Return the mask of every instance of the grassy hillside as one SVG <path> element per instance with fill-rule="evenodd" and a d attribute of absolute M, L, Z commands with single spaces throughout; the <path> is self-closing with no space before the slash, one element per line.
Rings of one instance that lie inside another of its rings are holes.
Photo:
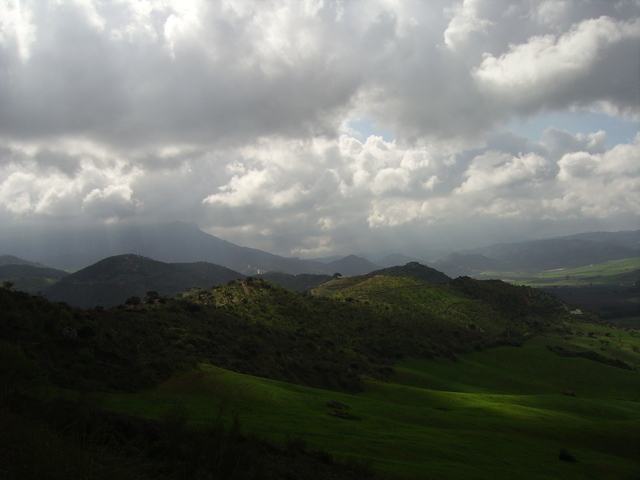
<path fill-rule="evenodd" d="M 640 331 L 614 328 L 588 315 L 570 315 L 568 305 L 536 289 L 463 277 L 438 285 L 414 278 L 375 275 L 335 279 L 304 296 L 255 278 L 203 290 L 193 290 L 181 298 L 105 310 L 82 310 L 0 287 L 0 346 L 0 422 L 8 439 L 0 451 L 5 465 L 23 461 L 19 451 L 33 452 L 34 464 L 65 471 L 65 464 L 46 466 L 51 454 L 44 446 L 29 447 L 39 436 L 74 454 L 108 466 L 89 478 L 274 478 L 363 478 L 369 464 L 388 478 L 489 479 L 631 479 L 640 469 L 636 446 L 640 441 Z M 48 383 L 48 399 L 56 392 L 73 397 L 76 390 L 100 392 L 101 408 L 117 413 L 109 414 L 92 405 L 86 410 L 29 396 L 20 401 L 13 400 Z M 568 463 L 557 458 L 563 448 L 578 461 Z M 230 470 L 210 470 L 227 458 Z M 20 432 L 38 432 L 26 439 Z M 185 423 L 202 428 L 191 432 Z M 16 474 L 13 478 L 39 478 Z M 341 458 L 343 466 L 331 466 Z"/>
<path fill-rule="evenodd" d="M 303 274 L 294 275 L 277 272 L 268 272 L 255 276 L 269 282 L 300 293 L 313 289 L 324 283 L 330 281 L 333 277 L 329 275 Z"/>
<path fill-rule="evenodd" d="M 640 387 L 638 372 L 621 369 L 583 359 L 569 359 L 555 354 L 545 346 L 549 342 L 571 350 L 579 347 L 574 341 L 558 335 L 528 341 L 523 347 L 502 347 L 461 355 L 457 362 L 445 359 L 435 361 L 407 360 L 396 364 L 396 374 L 386 382 L 368 380 L 362 392 L 352 395 L 288 384 L 239 374 L 204 365 L 188 373 L 180 374 L 155 389 L 133 395 L 109 395 L 103 400 L 108 408 L 156 418 L 179 396 L 183 399 L 192 423 L 203 424 L 222 409 L 226 418 L 239 417 L 245 429 L 283 443 L 292 438 L 301 438 L 309 449 L 324 449 L 337 456 L 345 452 L 358 458 L 371 460 L 375 469 L 384 474 L 399 478 L 480 479 L 562 479 L 630 479 L 640 470 L 636 447 L 640 439 Z M 640 357 L 631 348 L 640 344 L 639 337 L 621 334 L 621 351 L 630 356 L 640 365 Z M 332 416 L 331 401 L 349 406 L 345 411 L 358 419 L 350 420 Z M 557 454 L 564 448 L 579 461 L 575 463 L 560 462 Z M 604 328 L 599 334 L 620 334 L 617 330 Z M 576 396 L 562 394 L 569 390 Z"/>

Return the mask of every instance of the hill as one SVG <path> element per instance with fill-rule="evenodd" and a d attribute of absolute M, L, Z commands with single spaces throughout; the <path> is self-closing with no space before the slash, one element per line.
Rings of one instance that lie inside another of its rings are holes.
<path fill-rule="evenodd" d="M 324 275 L 304 274 L 294 275 L 276 272 L 268 272 L 255 276 L 269 282 L 300 293 L 308 291 L 331 280 L 333 277 L 329 275 Z"/>
<path fill-rule="evenodd" d="M 45 265 L 41 264 L 37 262 L 33 262 L 21 259 L 12 255 L 0 255 L 0 266 L 11 265 L 24 265 L 43 268 L 49 268 Z"/>
<path fill-rule="evenodd" d="M 414 278 L 378 276 L 374 277 L 349 277 L 329 282 L 328 295 L 301 295 L 261 280 L 233 281 L 206 290 L 193 290 L 179 298 L 101 311 L 95 309 L 82 311 L 3 289 L 5 311 L 10 312 L 4 335 L 18 340 L 31 358 L 40 359 L 53 368 L 53 378 L 65 385 L 99 385 L 104 388 L 139 388 L 162 379 L 188 365 L 206 363 L 241 372 L 310 386 L 340 390 L 359 390 L 362 374 L 381 379 L 389 374 L 391 365 L 402 358 L 454 357 L 459 353 L 515 341 L 521 336 L 571 318 L 568 307 L 560 301 L 535 289 L 510 285 L 497 281 L 480 282 L 467 278 L 456 279 L 448 285 L 434 285 Z M 161 275 L 168 271 L 178 278 L 184 273 L 184 265 L 164 264 L 132 255 L 108 258 L 57 283 L 90 296 L 99 275 L 92 271 L 103 269 L 113 291 L 126 300 L 133 292 L 124 290 L 124 285 L 134 285 L 142 278 L 166 278 Z M 64 342 L 59 333 L 63 328 L 77 332 L 78 341 Z M 144 284 L 137 287 L 142 290 L 173 283 Z M 74 365 L 79 362 L 84 366 L 77 372 Z M 155 277 L 147 275 L 151 270 L 159 273 Z M 92 304 L 102 298 L 91 297 Z"/>
<path fill-rule="evenodd" d="M 417 262 L 410 262 L 403 266 L 395 266 L 373 271 L 368 274 L 371 276 L 381 275 L 386 276 L 414 278 L 432 284 L 437 284 L 447 282 L 451 280 L 451 278 L 436 269 L 423 265 Z"/>
<path fill-rule="evenodd" d="M 24 264 L 10 264 L 0 265 L 0 282 L 12 282 L 14 289 L 32 293 L 41 292 L 56 282 L 69 275 L 67 272 L 50 268 L 34 266 L 26 263 Z"/>
<path fill-rule="evenodd" d="M 131 297 L 145 298 L 150 290 L 160 296 L 174 296 L 190 288 L 203 288 L 243 277 L 243 275 L 227 268 L 203 262 L 169 264 L 132 254 L 106 258 L 93 265 L 65 277 L 42 292 L 45 297 L 55 301 L 62 301 L 77 307 L 90 308 L 98 305 L 107 308 L 122 304 Z"/>
<path fill-rule="evenodd" d="M 393 478 L 476 478 L 480 468 L 491 479 L 632 478 L 637 468 L 638 414 L 640 349 L 639 332 L 612 328 L 587 315 L 572 315 L 570 306 L 536 289 L 463 277 L 441 284 L 385 274 L 334 279 L 305 296 L 254 278 L 189 292 L 181 298 L 103 310 L 82 310 L 0 287 L 0 358 L 5 367 L 0 372 L 0 418 L 4 427 L 0 458 L 9 469 L 29 463 L 59 468 L 52 458 L 69 459 L 76 448 L 80 459 L 105 448 L 123 468 L 136 458 L 157 469 L 173 466 L 181 472 L 161 477 L 155 469 L 146 476 L 111 474 L 112 478 L 185 478 L 197 474 L 203 478 L 269 478 L 273 463 L 298 467 L 270 478 L 364 478 L 367 465 Z M 30 397 L 19 397 L 39 376 L 48 381 L 47 399 L 57 387 L 99 393 L 105 413 L 86 403 L 41 399 L 33 389 Z M 345 477 L 326 470 L 347 450 L 356 457 L 348 461 Z M 256 463 L 241 445 L 278 455 Z M 234 459 L 226 474 L 210 472 L 224 459 Z M 562 462 L 557 452 L 567 449 L 579 462 Z M 22 405 L 27 424 L 11 428 Z M 16 460 L 5 461 L 10 454 L 29 452 Z M 68 473 L 77 464 L 59 460 Z M 91 463 L 105 469 L 113 463 L 103 460 Z M 225 432 L 216 426 L 229 424 L 229 444 Z M 141 263 L 139 269 L 153 269 L 156 265 Z M 187 420 L 202 429 L 189 431 Z"/>

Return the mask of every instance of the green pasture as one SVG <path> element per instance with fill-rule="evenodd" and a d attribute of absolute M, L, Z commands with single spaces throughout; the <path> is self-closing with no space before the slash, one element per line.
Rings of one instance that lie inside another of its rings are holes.
<path fill-rule="evenodd" d="M 511 283 L 530 286 L 575 285 L 618 283 L 632 283 L 640 279 L 640 257 L 633 257 L 584 267 L 537 272 L 523 271 L 490 271 L 484 272 L 481 278 L 500 278 Z"/>
<path fill-rule="evenodd" d="M 364 391 L 353 395 L 295 385 L 241 374 L 206 365 L 175 376 L 157 388 L 134 394 L 107 394 L 103 400 L 106 408 L 158 419 L 176 402 L 184 403 L 193 423 L 206 424 L 220 417 L 229 423 L 237 416 L 244 432 L 285 442 L 289 439 L 305 439 L 309 449 L 325 450 L 338 457 L 348 455 L 371 460 L 380 474 L 405 479 L 624 479 L 638 478 L 640 469 L 640 373 L 580 358 L 562 357 L 548 350 L 546 345 L 558 345 L 568 349 L 609 349 L 632 364 L 640 365 L 640 355 L 632 348 L 640 346 L 640 338 L 632 332 L 572 324 L 569 330 L 553 336 L 532 338 L 523 347 L 500 347 L 459 356 L 459 361 L 444 360 L 428 361 L 406 360 L 396 365 L 396 375 L 388 382 L 365 380 Z M 359 420 L 340 419 L 329 414 L 333 409 L 326 404 L 334 400 L 344 403 Z M 559 461 L 558 452 L 564 448 L 577 458 L 577 463 Z M 606 339 L 610 344 L 605 346 L 598 339 Z M 562 394 L 568 390 L 576 396 Z"/>

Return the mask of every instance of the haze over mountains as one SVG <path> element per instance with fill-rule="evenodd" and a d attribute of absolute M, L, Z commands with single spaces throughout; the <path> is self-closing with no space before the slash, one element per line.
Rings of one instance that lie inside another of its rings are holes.
<path fill-rule="evenodd" d="M 434 262 L 428 262 L 399 254 L 385 256 L 376 263 L 355 255 L 308 260 L 282 257 L 258 250 L 239 246 L 200 231 L 194 224 L 177 222 L 90 232 L 61 234 L 42 242 L 32 239 L 16 239 L 1 246 L 13 254 L 0 256 L 0 280 L 13 282 L 16 288 L 34 293 L 40 292 L 51 300 L 64 301 L 76 306 L 87 308 L 100 305 L 108 308 L 122 303 L 132 296 L 144 297 L 151 290 L 165 297 L 175 296 L 190 288 L 205 288 L 254 275 L 299 292 L 310 290 L 331 279 L 333 275 L 350 276 L 367 274 L 378 275 L 408 275 L 407 268 L 413 265 L 415 271 L 410 274 L 443 282 L 462 276 L 478 276 L 483 279 L 492 272 L 553 270 L 600 263 L 637 256 L 640 232 L 600 232 L 519 243 L 495 245 L 465 252 L 456 253 Z M 62 269 L 73 270 L 75 266 L 79 270 L 71 275 Z M 83 263 L 98 259 L 88 266 Z M 54 265 L 56 269 L 44 265 Z"/>
<path fill-rule="evenodd" d="M 320 259 L 287 258 L 252 248 L 239 246 L 201 231 L 194 223 L 175 222 L 154 224 L 125 225 L 78 230 L 61 230 L 46 236 L 24 236 L 3 239 L 0 243 L 0 252 L 62 270 L 79 270 L 110 256 L 129 254 L 137 254 L 167 263 L 209 262 L 249 275 L 267 272 L 281 272 L 291 274 L 329 274 L 356 275 L 370 272 L 379 268 L 405 264 L 414 261 L 431 264 L 448 275 L 455 276 L 491 269 L 555 269 L 601 262 L 638 255 L 640 243 L 640 231 L 588 233 L 566 237 L 512 244 L 500 244 L 464 252 L 436 262 L 399 254 L 378 258 L 370 257 L 366 259 L 353 255 Z"/>
<path fill-rule="evenodd" d="M 35 259 L 51 267 L 66 270 L 78 270 L 111 256 L 126 254 L 138 254 L 160 261 L 169 263 L 210 262 L 246 274 L 257 274 L 269 271 L 275 271 L 293 274 L 332 274 L 338 271 L 344 275 L 353 275 L 365 273 L 380 267 L 364 259 L 351 256 L 328 262 L 287 258 L 251 248 L 239 246 L 201 231 L 196 225 L 182 222 L 132 225 L 55 232 L 44 237 L 28 236 L 10 238 L 2 241 L 2 249 L 22 258 Z"/>

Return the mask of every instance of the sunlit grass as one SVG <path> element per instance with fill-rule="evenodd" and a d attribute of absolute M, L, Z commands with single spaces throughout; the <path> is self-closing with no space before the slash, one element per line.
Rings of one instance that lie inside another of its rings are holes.
<path fill-rule="evenodd" d="M 520 285 L 539 286 L 564 285 L 569 286 L 626 282 L 633 281 L 626 277 L 640 269 L 640 257 L 632 257 L 588 266 L 537 272 L 525 271 L 491 271 L 483 272 L 482 278 L 500 278 L 506 281 Z"/>
<path fill-rule="evenodd" d="M 577 348 L 583 337 L 572 343 L 561 338 L 538 337 L 523 347 L 502 347 L 460 356 L 459 362 L 407 360 L 397 365 L 395 377 L 389 382 L 365 381 L 363 392 L 353 395 L 299 386 L 231 372 L 206 365 L 190 372 L 177 375 L 157 388 L 137 394 L 106 395 L 105 407 L 158 419 L 177 398 L 185 403 L 192 422 L 203 424 L 219 416 L 228 421 L 237 416 L 246 431 L 283 442 L 288 438 L 304 438 L 310 447 L 373 460 L 373 465 L 381 472 L 405 478 L 439 478 L 443 479 L 480 478 L 559 478 L 627 479 L 640 469 L 640 462 L 632 445 L 640 445 L 640 377 L 638 372 L 615 368 L 584 359 L 560 357 L 545 348 L 545 341 Z M 360 420 L 344 420 L 331 416 L 327 401 L 343 401 Z M 558 461 L 560 448 L 567 448 L 580 462 L 573 464 Z M 620 334 L 624 345 L 639 340 L 625 332 Z M 574 391 L 575 397 L 563 395 L 566 390 Z"/>

